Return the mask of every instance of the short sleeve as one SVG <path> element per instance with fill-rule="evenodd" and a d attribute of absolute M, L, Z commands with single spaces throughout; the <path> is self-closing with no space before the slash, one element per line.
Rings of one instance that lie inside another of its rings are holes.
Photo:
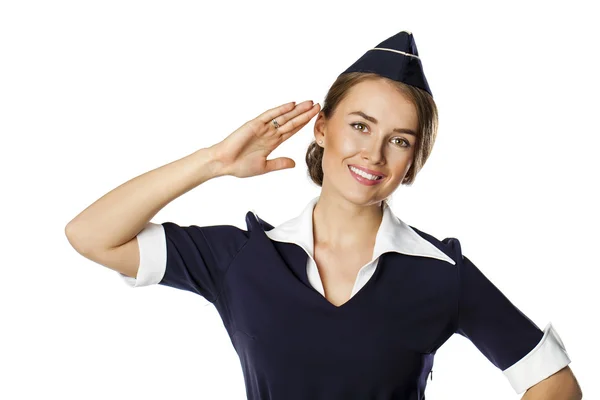
<path fill-rule="evenodd" d="M 459 288 L 456 333 L 468 338 L 488 360 L 503 372 L 517 394 L 524 391 L 568 365 L 571 361 L 561 340 L 551 323 L 547 324 L 543 331 L 511 302 L 478 268 L 470 259 L 463 255 L 459 241 L 454 238 L 448 238 L 443 241 L 452 247 L 456 257 Z"/>
<path fill-rule="evenodd" d="M 230 264 L 238 253 L 248 240 L 248 232 L 231 225 L 197 226 L 180 226 L 172 222 L 166 222 L 159 224 L 149 222 L 137 236 L 140 255 L 140 263 L 136 278 L 129 277 L 123 274 L 118 273 L 130 287 L 138 287 L 159 284 L 199 294 L 212 303 L 216 300 L 220 292 L 223 280 Z"/>

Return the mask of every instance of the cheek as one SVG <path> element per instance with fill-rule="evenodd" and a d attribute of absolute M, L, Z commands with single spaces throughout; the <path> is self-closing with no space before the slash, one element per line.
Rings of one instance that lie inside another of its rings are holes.
<path fill-rule="evenodd" d="M 350 163 L 357 153 L 352 151 L 353 145 L 346 142 L 339 141 L 335 143 L 330 142 L 325 151 L 323 156 L 322 165 L 324 175 L 328 176 L 339 175 L 341 172 L 341 167 L 345 168 L 344 163 Z"/>
<path fill-rule="evenodd" d="M 409 169 L 411 165 L 412 161 L 412 157 L 408 155 L 404 155 L 404 156 L 394 161 L 393 171 L 397 171 L 398 174 L 405 174 Z"/>
<path fill-rule="evenodd" d="M 338 158 L 345 159 L 354 157 L 361 152 L 362 147 L 364 146 L 364 142 L 360 140 L 360 138 L 352 135 L 348 135 L 344 134 L 334 142 L 332 144 L 330 148 L 332 155 Z"/>
<path fill-rule="evenodd" d="M 360 150 L 361 146 L 363 146 L 364 142 L 360 140 L 359 136 L 353 135 L 345 135 L 343 139 L 338 141 L 337 146 L 340 150 L 340 152 L 345 153 L 355 153 Z"/>

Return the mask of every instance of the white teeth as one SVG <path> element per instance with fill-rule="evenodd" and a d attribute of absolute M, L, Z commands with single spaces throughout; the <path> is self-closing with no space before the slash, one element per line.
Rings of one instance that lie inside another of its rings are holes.
<path fill-rule="evenodd" d="M 380 179 L 380 177 L 373 175 L 367 173 L 354 167 L 350 166 L 350 169 L 357 174 L 368 179 L 372 180 L 376 180 Z"/>

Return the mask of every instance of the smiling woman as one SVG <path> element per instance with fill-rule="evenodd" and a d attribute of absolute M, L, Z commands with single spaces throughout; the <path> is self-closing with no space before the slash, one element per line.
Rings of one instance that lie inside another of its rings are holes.
<path fill-rule="evenodd" d="M 561 372 L 571 362 L 564 345 L 550 323 L 542 331 L 500 291 L 464 253 L 459 239 L 448 237 L 440 239 L 400 220 L 385 200 L 402 184 L 411 185 L 429 157 L 437 134 L 437 110 L 423 71 L 412 33 L 403 30 L 369 51 L 333 82 L 321 111 L 313 102 L 289 103 L 268 110 L 242 126 L 219 143 L 144 174 L 108 193 L 77 216 L 67 229 L 70 241 L 83 255 L 116 270 L 133 287 L 159 284 L 198 294 L 215 305 L 240 360 L 249 400 L 299 400 L 423 400 L 437 350 L 455 333 L 467 337 L 482 354 L 505 375 L 518 394 L 532 388 L 531 394 L 568 382 L 571 377 Z M 246 230 L 232 225 L 181 226 L 174 222 L 152 223 L 148 220 L 170 201 L 206 181 L 224 174 L 244 178 L 293 167 L 295 162 L 288 158 L 266 159 L 271 152 L 315 117 L 314 141 L 307 150 L 306 159 L 312 180 L 321 187 L 321 194 L 309 201 L 299 215 L 275 227 L 252 212 L 246 212 Z"/>
<path fill-rule="evenodd" d="M 410 147 L 413 155 L 410 167 L 401 181 L 403 185 L 411 185 L 431 154 L 438 130 L 438 113 L 436 105 L 431 95 L 422 89 L 394 80 L 383 77 L 377 73 L 361 72 L 348 72 L 340 75 L 329 89 L 325 98 L 322 109 L 315 124 L 317 124 L 321 118 L 328 122 L 336 118 L 344 120 L 349 116 L 359 115 L 359 120 L 349 122 L 353 125 L 359 124 L 365 127 L 370 128 L 364 121 L 368 121 L 378 128 L 379 120 L 375 117 L 369 115 L 362 110 L 348 109 L 347 115 L 342 115 L 343 111 L 336 112 L 342 102 L 354 92 L 356 98 L 366 100 L 362 103 L 370 103 L 381 95 L 380 89 L 384 84 L 390 86 L 406 100 L 407 104 L 391 110 L 394 122 L 399 121 L 402 127 L 392 129 L 391 133 L 400 133 L 391 139 L 399 139 L 407 144 L 394 144 L 398 146 Z M 319 186 L 323 186 L 323 168 L 322 163 L 324 152 L 324 147 L 318 144 L 318 140 L 325 140 L 323 134 L 310 144 L 307 150 L 305 160 L 308 167 L 308 173 L 312 181 Z M 410 122 L 400 116 L 402 112 L 409 113 Z M 413 129 L 409 128 L 408 123 L 414 124 Z M 358 132 L 364 132 L 364 128 L 359 128 Z M 360 85 L 364 82 L 373 86 Z M 374 91 L 374 97 L 368 95 Z"/>
<path fill-rule="evenodd" d="M 346 192 L 364 204 L 378 203 L 382 199 L 386 202 L 399 185 L 412 183 L 431 152 L 435 140 L 437 123 L 437 112 L 431 96 L 421 89 L 371 73 L 352 72 L 340 75 L 330 90 L 324 102 L 324 107 L 318 116 L 314 127 L 316 141 L 309 146 L 306 158 L 312 180 L 323 188 L 325 194 L 334 188 L 336 192 Z M 363 192 L 346 179 L 349 175 L 361 184 L 374 188 L 368 192 Z M 375 175 L 382 178 L 375 180 Z"/>

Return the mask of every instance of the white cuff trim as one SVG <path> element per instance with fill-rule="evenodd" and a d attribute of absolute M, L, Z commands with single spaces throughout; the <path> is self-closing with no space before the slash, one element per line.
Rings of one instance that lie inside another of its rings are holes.
<path fill-rule="evenodd" d="M 149 222 L 137 236 L 140 255 L 140 262 L 136 278 L 131 277 L 118 273 L 129 286 L 134 287 L 146 286 L 159 283 L 165 275 L 167 259 L 166 244 L 166 237 L 163 225 Z"/>
<path fill-rule="evenodd" d="M 541 340 L 528 354 L 511 366 L 503 371 L 504 374 L 508 379 L 516 393 L 519 394 L 525 391 L 532 386 L 547 378 L 566 366 L 571 362 L 564 345 L 558 334 L 549 322 L 544 329 L 544 334 Z"/>

